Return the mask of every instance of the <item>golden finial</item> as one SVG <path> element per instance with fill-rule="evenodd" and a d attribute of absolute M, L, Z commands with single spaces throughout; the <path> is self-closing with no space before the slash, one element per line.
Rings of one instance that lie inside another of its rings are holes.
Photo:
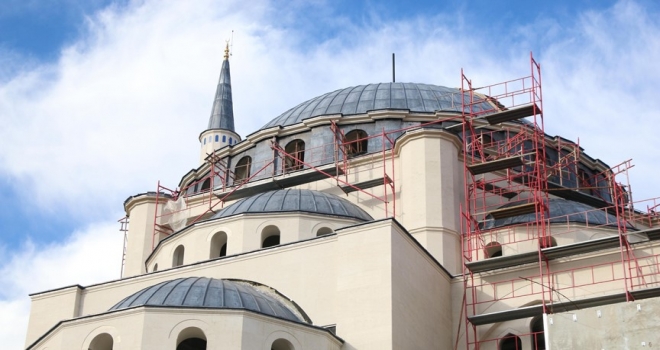
<path fill-rule="evenodd" d="M 228 60 L 229 56 L 229 40 L 227 40 L 226 43 L 226 45 L 224 57 L 225 60 Z"/>

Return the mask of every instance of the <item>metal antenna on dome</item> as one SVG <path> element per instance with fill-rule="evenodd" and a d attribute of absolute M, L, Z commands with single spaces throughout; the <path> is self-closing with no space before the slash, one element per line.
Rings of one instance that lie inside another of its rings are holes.
<path fill-rule="evenodd" d="M 394 83 L 396 81 L 395 78 L 395 53 L 392 53 L 392 82 Z"/>

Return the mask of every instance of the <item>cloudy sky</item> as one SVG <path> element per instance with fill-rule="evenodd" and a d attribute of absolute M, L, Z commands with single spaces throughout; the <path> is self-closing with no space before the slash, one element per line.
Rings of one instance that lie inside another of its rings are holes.
<path fill-rule="evenodd" d="M 527 1 L 453 0 L 440 1 L 262 0 L 129 1 L 87 0 L 0 0 L 0 249 L 0 343 L 16 348 L 22 348 L 29 309 L 29 293 L 76 283 L 83 285 L 119 277 L 122 238 L 116 220 L 124 216 L 122 204 L 126 196 L 155 189 L 158 180 L 174 188 L 183 174 L 198 164 L 198 136 L 207 124 L 226 39 L 234 36 L 231 66 L 237 131 L 245 136 L 294 105 L 326 92 L 353 85 L 390 81 L 391 52 L 397 53 L 397 80 L 459 87 L 461 67 L 477 86 L 529 75 L 529 51 L 542 64 L 546 133 L 578 140 L 587 153 L 612 165 L 632 158 L 635 166 L 630 173 L 634 200 L 660 196 L 654 177 L 660 168 L 660 151 L 655 133 L 659 119 L 660 55 L 660 7 L 654 0 L 547 1 L 536 7 Z"/>

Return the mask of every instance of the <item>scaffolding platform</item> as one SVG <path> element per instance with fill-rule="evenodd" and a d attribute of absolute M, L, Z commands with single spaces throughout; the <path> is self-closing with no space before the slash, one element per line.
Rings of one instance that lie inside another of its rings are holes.
<path fill-rule="evenodd" d="M 540 249 L 546 260 L 555 260 L 561 258 L 620 247 L 619 235 L 612 236 L 565 245 L 551 247 Z M 465 263 L 466 267 L 473 273 L 478 273 L 527 264 L 538 263 L 538 251 L 533 251 L 524 253 L 485 259 Z M 630 232 L 629 235 L 634 235 L 640 239 L 629 243 L 633 244 L 638 244 L 656 240 L 660 240 L 660 227 L 643 230 Z"/>
<path fill-rule="evenodd" d="M 329 178 L 317 170 L 307 169 L 299 171 L 293 172 L 253 182 L 248 186 L 243 186 L 234 190 L 228 189 L 224 192 L 216 193 L 217 197 L 225 201 L 230 201 L 239 199 L 265 192 L 287 188 L 309 183 Z M 330 175 L 334 176 L 343 174 L 342 170 L 331 163 L 329 165 L 316 168 Z"/>
<path fill-rule="evenodd" d="M 467 166 L 468 170 L 474 175 L 476 175 L 498 171 L 498 170 L 509 169 L 515 167 L 524 165 L 525 163 L 524 157 L 534 155 L 534 153 L 528 153 L 526 154 L 513 156 L 480 163 L 472 164 Z"/>
<path fill-rule="evenodd" d="M 483 214 L 491 217 L 496 220 L 510 217 L 528 214 L 535 213 L 536 211 L 536 202 L 529 202 L 527 203 L 523 203 L 516 205 L 503 208 L 496 209 Z"/>
<path fill-rule="evenodd" d="M 518 120 L 523 118 L 532 116 L 536 114 L 541 114 L 541 110 L 539 106 L 534 103 L 529 104 L 505 110 L 504 111 L 491 114 L 484 116 L 488 123 L 492 125 L 514 120 Z"/>
<path fill-rule="evenodd" d="M 391 183 L 390 177 L 386 175 L 382 177 L 362 182 L 353 184 L 349 186 L 340 186 L 342 191 L 347 194 L 360 190 L 371 188 L 382 185 L 387 183 Z"/>
<path fill-rule="evenodd" d="M 558 184 L 548 181 L 548 189 L 550 192 L 550 194 L 561 198 L 578 202 L 597 208 L 602 208 L 611 206 L 612 204 L 600 198 L 581 192 L 576 189 L 568 188 Z"/>
<path fill-rule="evenodd" d="M 483 190 L 500 196 L 508 199 L 512 199 L 520 193 L 514 191 L 510 191 L 502 187 L 497 186 L 483 181 L 479 181 L 475 183 L 476 187 Z"/>
<path fill-rule="evenodd" d="M 539 305 L 527 306 L 509 310 L 471 316 L 467 318 L 472 324 L 477 326 L 538 316 L 543 314 L 543 305 Z M 550 313 L 559 312 L 564 312 L 587 308 L 624 302 L 628 301 L 626 293 L 618 293 L 609 295 L 583 299 L 577 300 L 570 300 L 554 303 L 545 304 Z M 629 292 L 635 300 L 645 299 L 660 296 L 660 287 L 636 290 Z"/>
<path fill-rule="evenodd" d="M 598 209 L 612 206 L 612 204 L 602 199 L 589 194 L 582 192 L 577 189 L 564 186 L 547 180 L 547 190 L 550 195 L 588 205 Z M 511 178 L 513 181 L 525 185 L 530 183 L 535 179 L 531 176 L 522 174 Z"/>
<path fill-rule="evenodd" d="M 542 254 L 546 259 L 551 260 L 602 250 L 614 248 L 619 248 L 619 235 L 580 242 L 566 245 L 550 247 L 541 249 Z M 527 264 L 538 263 L 538 251 L 533 251 L 524 253 L 487 259 L 465 263 L 466 267 L 472 272 L 477 273 Z M 643 231 L 635 231 L 636 235 L 644 234 L 648 231 L 656 232 L 658 239 L 660 239 L 660 229 L 652 229 Z"/>

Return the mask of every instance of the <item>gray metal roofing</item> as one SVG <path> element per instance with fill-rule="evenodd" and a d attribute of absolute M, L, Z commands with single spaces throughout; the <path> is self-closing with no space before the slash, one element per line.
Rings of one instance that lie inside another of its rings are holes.
<path fill-rule="evenodd" d="M 548 203 L 550 223 L 569 223 L 567 222 L 588 224 L 591 226 L 608 226 L 617 227 L 617 219 L 614 215 L 607 213 L 605 209 L 598 209 L 582 203 L 558 198 L 551 198 Z M 483 221 L 482 228 L 487 229 L 525 223 L 534 222 L 536 219 L 535 213 L 521 215 L 493 220 Z M 521 202 L 512 202 L 500 207 L 504 208 L 518 204 Z"/>
<path fill-rule="evenodd" d="M 212 129 L 224 129 L 234 131 L 234 124 L 233 107 L 230 72 L 229 62 L 226 58 L 223 62 L 215 96 L 207 130 Z"/>
<path fill-rule="evenodd" d="M 280 115 L 265 125 L 260 129 L 264 129 L 276 126 L 286 126 L 296 124 L 305 119 L 317 116 L 335 114 L 350 115 L 361 114 L 375 110 L 392 109 L 409 110 L 413 112 L 423 112 L 432 113 L 436 111 L 451 111 L 460 112 L 462 107 L 461 97 L 469 98 L 467 94 L 462 92 L 458 89 L 428 84 L 412 83 L 382 83 L 376 84 L 361 85 L 342 89 L 327 93 L 304 102 Z M 474 106 L 475 111 L 495 109 L 492 105 L 485 101 Z"/>
<path fill-rule="evenodd" d="M 212 219 L 226 217 L 238 214 L 251 213 L 291 212 L 298 211 L 319 214 L 354 218 L 365 221 L 370 221 L 374 219 L 362 209 L 349 201 L 334 195 L 317 191 L 302 189 L 283 189 L 258 194 L 241 200 L 225 208 L 213 216 Z"/>
<path fill-rule="evenodd" d="M 259 289 L 255 283 L 244 281 L 208 278 L 202 277 L 188 277 L 162 282 L 144 289 L 129 296 L 112 307 L 109 311 L 141 306 L 206 308 L 227 309 L 243 309 L 302 323 L 310 323 L 300 308 L 292 302 L 282 297 L 277 298 L 273 295 L 279 295 L 274 289 L 261 285 Z M 292 310 L 296 310 L 301 315 L 297 315 Z M 291 304 L 286 307 L 285 302 Z M 272 291 L 267 293 L 266 289 Z"/>

